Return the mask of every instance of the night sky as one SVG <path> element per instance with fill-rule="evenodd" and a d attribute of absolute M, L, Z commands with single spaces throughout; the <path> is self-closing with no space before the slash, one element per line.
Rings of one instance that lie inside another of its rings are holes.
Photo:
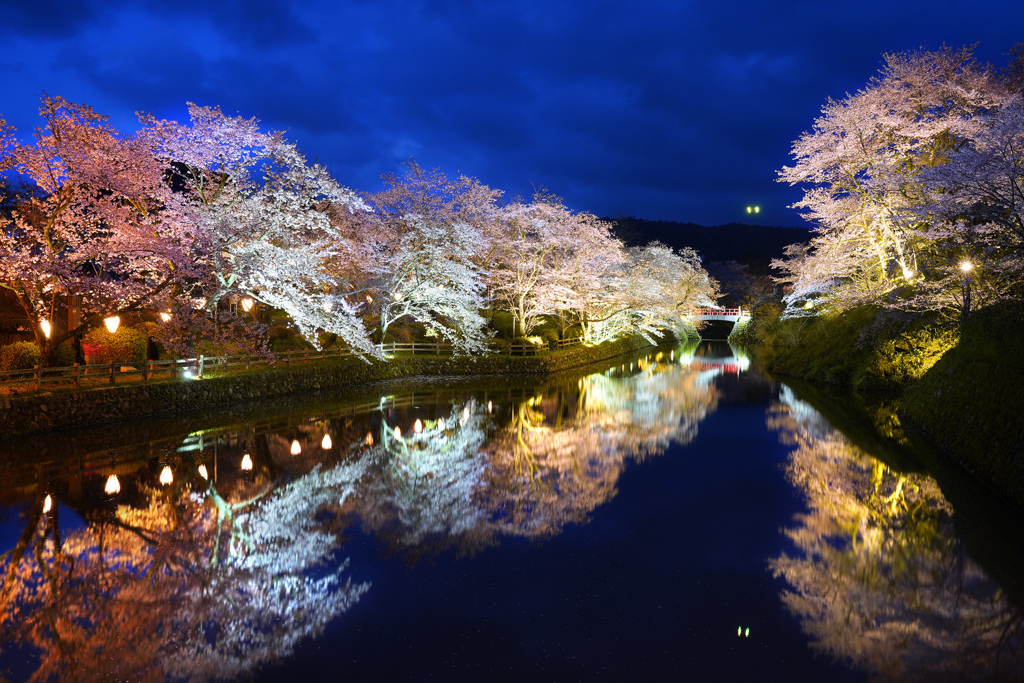
<path fill-rule="evenodd" d="M 423 166 L 464 173 L 514 196 L 541 186 L 563 197 L 570 208 L 596 213 L 717 224 L 749 220 L 744 206 L 760 204 L 759 223 L 800 226 L 798 212 L 786 208 L 800 192 L 775 182 L 776 171 L 789 161 L 789 143 L 810 126 L 828 96 L 839 98 L 862 87 L 881 65 L 883 52 L 977 43 L 979 58 L 1003 66 L 1006 52 L 1024 38 L 1024 1 L 1008 0 L 982 2 L 766 2 L 543 0 L 413 0 L 167 3 L 2 0 L 0 4 L 0 112 L 25 140 L 38 123 L 38 99 L 43 92 L 92 105 L 125 133 L 137 129 L 136 110 L 185 121 L 185 102 L 220 106 L 227 114 L 259 118 L 267 129 L 284 129 L 308 156 L 330 165 L 341 183 L 362 192 L 381 189 L 380 176 L 413 157 Z"/>

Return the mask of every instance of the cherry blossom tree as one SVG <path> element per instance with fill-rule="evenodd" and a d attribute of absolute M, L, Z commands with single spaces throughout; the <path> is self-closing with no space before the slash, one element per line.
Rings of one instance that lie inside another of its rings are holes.
<path fill-rule="evenodd" d="M 263 133 L 257 120 L 225 116 L 219 109 L 189 104 L 190 126 L 143 116 L 144 135 L 174 172 L 163 199 L 178 208 L 180 222 L 204 237 L 207 277 L 198 283 L 197 292 L 185 292 L 210 311 L 229 293 L 240 293 L 287 312 L 302 335 L 319 348 L 318 333 L 324 331 L 338 335 L 352 350 L 364 356 L 378 354 L 357 314 L 360 304 L 351 302 L 336 287 L 327 265 L 343 239 L 329 218 L 331 207 L 363 212 L 368 207 L 354 192 L 340 186 L 321 165 L 307 163 L 294 144 L 285 141 L 281 133 Z"/>
<path fill-rule="evenodd" d="M 595 343 L 630 333 L 639 333 L 652 342 L 664 330 L 671 330 L 680 337 L 685 337 L 696 327 L 689 314 L 693 308 L 712 305 L 718 296 L 717 284 L 702 267 L 700 257 L 694 250 L 687 248 L 677 252 L 656 242 L 643 247 L 635 247 L 628 250 L 627 259 L 609 280 L 603 297 L 582 322 L 585 338 Z"/>
<path fill-rule="evenodd" d="M 146 136 L 123 136 L 92 108 L 57 97 L 43 96 L 40 111 L 45 124 L 36 131 L 34 144 L 19 143 L 8 126 L 0 127 L 3 163 L 29 181 L 31 191 L 17 204 L 0 231 L 0 285 L 14 293 L 30 321 L 46 365 L 53 362 L 56 347 L 67 338 L 78 335 L 104 317 L 150 308 L 176 286 L 197 275 L 193 253 L 197 240 L 196 230 L 178 220 L 176 210 L 163 201 L 165 167 L 157 160 Z M 77 300 L 83 320 L 71 330 L 63 323 L 71 296 Z"/>
<path fill-rule="evenodd" d="M 807 185 L 802 201 L 795 203 L 816 226 L 817 235 L 797 260 L 792 254 L 787 276 L 793 283 L 790 312 L 800 307 L 802 297 L 815 295 L 821 305 L 838 311 L 864 301 L 879 300 L 898 286 L 913 284 L 921 278 L 919 259 L 922 243 L 920 216 L 914 209 L 924 200 L 921 171 L 949 163 L 949 154 L 979 129 L 983 113 L 999 103 L 990 70 L 975 63 L 970 50 L 945 48 L 940 51 L 885 55 L 886 65 L 866 88 L 838 102 L 829 99 L 811 132 L 805 133 L 793 144 L 794 165 L 780 170 L 780 181 Z"/>
<path fill-rule="evenodd" d="M 452 180 L 438 170 L 425 171 L 412 161 L 402 176 L 384 176 L 388 187 L 370 199 L 377 212 L 367 223 L 370 230 L 362 233 L 363 252 L 360 259 L 373 292 L 370 296 L 379 315 L 381 338 L 396 321 L 406 316 L 426 325 L 431 334 L 448 339 L 457 353 L 478 353 L 485 350 L 486 322 L 479 312 L 486 305 L 481 267 L 490 244 L 486 229 L 501 193 L 465 176 Z"/>
<path fill-rule="evenodd" d="M 529 205 L 516 201 L 505 207 L 495 225 L 496 234 L 488 272 L 488 285 L 492 296 L 513 314 L 514 336 L 526 335 L 534 327 L 539 315 L 558 315 L 563 330 L 567 322 L 585 319 L 603 296 L 609 275 L 626 259 L 621 244 L 611 236 L 608 224 L 587 213 L 573 213 L 555 196 L 540 191 Z"/>

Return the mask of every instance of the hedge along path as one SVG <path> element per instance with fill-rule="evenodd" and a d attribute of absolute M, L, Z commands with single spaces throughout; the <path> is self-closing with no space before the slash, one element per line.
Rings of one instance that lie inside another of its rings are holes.
<path fill-rule="evenodd" d="M 494 355 L 478 357 L 456 357 L 440 355 L 399 355 L 385 362 L 366 363 L 356 358 L 327 358 L 321 361 L 320 354 L 310 353 L 308 363 L 290 363 L 224 373 L 204 371 L 202 379 L 184 381 L 167 378 L 143 381 L 139 372 L 134 382 L 113 384 L 103 380 L 93 386 L 70 387 L 55 391 L 39 391 L 32 394 L 0 397 L 0 439 L 77 426 L 194 410 L 216 405 L 400 378 L 441 376 L 509 375 L 547 374 L 577 367 L 638 350 L 651 345 L 646 339 L 637 336 L 589 347 L 580 346 L 529 356 Z"/>

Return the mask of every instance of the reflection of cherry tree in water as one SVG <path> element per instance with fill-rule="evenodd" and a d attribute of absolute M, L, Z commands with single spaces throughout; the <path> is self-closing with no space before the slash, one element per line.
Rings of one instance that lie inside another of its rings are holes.
<path fill-rule="evenodd" d="M 718 402 L 714 388 L 696 384 L 696 373 L 663 364 L 658 357 L 640 360 L 638 374 L 622 377 L 611 371 L 582 378 L 576 387 L 566 387 L 548 396 L 535 396 L 513 405 L 511 424 L 496 437 L 488 475 L 490 481 L 483 504 L 494 513 L 494 525 L 503 533 L 534 536 L 558 533 L 567 524 L 584 522 L 591 511 L 614 496 L 618 479 L 627 461 L 663 452 L 671 442 L 686 444 L 695 437 L 697 425 Z"/>
<path fill-rule="evenodd" d="M 482 450 L 490 416 L 472 399 L 464 403 L 454 404 L 449 415 L 435 420 L 417 420 L 414 425 L 405 425 L 405 430 L 382 419 L 378 435 L 364 457 L 374 462 L 374 475 L 367 479 L 356 505 L 364 524 L 398 547 L 408 549 L 423 545 L 448 547 L 456 543 L 466 551 L 488 544 L 483 513 L 475 502 L 475 496 L 481 485 L 487 457 Z"/>
<path fill-rule="evenodd" d="M 797 551 L 793 556 L 783 555 L 771 562 L 772 570 L 792 587 L 781 595 L 785 605 L 799 618 L 814 647 L 869 670 L 880 680 L 1020 680 L 1024 673 L 1024 623 L 999 589 L 966 554 L 953 533 L 951 511 L 934 481 L 924 475 L 898 473 L 849 444 L 835 429 L 826 429 L 819 415 L 784 390 L 783 404 L 771 419 L 785 440 L 795 445 L 788 467 L 790 480 L 806 494 L 809 511 L 797 517 L 798 525 L 786 531 Z"/>
<path fill-rule="evenodd" d="M 3 558 L 4 581 L 0 617 L 6 640 L 20 640 L 41 649 L 41 660 L 33 679 L 89 680 L 110 678 L 146 680 L 232 678 L 290 654 L 299 640 L 319 634 L 327 623 L 351 606 L 369 587 L 340 579 L 345 563 L 330 563 L 341 542 L 330 522 L 366 470 L 360 462 L 314 471 L 274 490 L 266 486 L 245 499 L 222 495 L 216 486 L 199 478 L 179 481 L 162 490 L 142 488 L 137 493 L 143 504 L 118 506 L 112 513 L 90 513 L 88 524 L 61 537 L 57 504 L 44 514 L 41 500 L 31 510 L 21 543 Z"/>

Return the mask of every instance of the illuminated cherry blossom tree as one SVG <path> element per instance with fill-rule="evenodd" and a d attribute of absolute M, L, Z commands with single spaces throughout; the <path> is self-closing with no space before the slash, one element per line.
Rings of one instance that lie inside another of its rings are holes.
<path fill-rule="evenodd" d="M 481 267 L 491 243 L 487 231 L 500 192 L 462 175 L 453 181 L 438 170 L 426 171 L 413 162 L 402 176 L 386 176 L 387 189 L 370 198 L 376 211 L 362 235 L 363 249 L 360 260 L 374 292 L 370 295 L 378 315 L 381 338 L 396 321 L 406 316 L 426 325 L 431 334 L 449 340 L 458 354 L 484 351 L 485 321 L 479 312 L 486 305 Z"/>
<path fill-rule="evenodd" d="M 798 315 L 802 304 L 812 296 L 819 305 L 838 311 L 863 302 L 881 300 L 896 287 L 915 284 L 922 276 L 920 256 L 934 238 L 922 231 L 921 217 L 916 208 L 927 199 L 921 172 L 947 164 L 951 153 L 982 126 L 982 113 L 999 104 L 1000 96 L 988 69 L 975 64 L 970 49 L 943 49 L 939 51 L 886 55 L 886 66 L 864 89 L 839 101 L 829 100 L 810 132 L 804 134 L 793 144 L 794 165 L 780 170 L 780 181 L 807 186 L 802 201 L 795 203 L 815 225 L 817 234 L 807 250 L 789 255 L 786 278 L 793 283 L 789 312 Z"/>
<path fill-rule="evenodd" d="M 123 136 L 92 108 L 57 97 L 43 96 L 39 112 L 45 124 L 36 131 L 34 144 L 18 143 L 9 127 L 0 126 L 3 166 L 14 170 L 30 183 L 30 191 L 14 208 L 9 222 L 0 216 L 0 285 L 14 293 L 28 317 L 45 362 L 52 365 L 56 346 L 71 336 L 78 335 L 104 317 L 154 307 L 171 289 L 198 274 L 193 256 L 198 237 L 195 228 L 182 222 L 174 207 L 163 202 L 165 167 L 157 160 L 146 136 Z M 75 297 L 83 319 L 73 330 L 65 325 L 70 297 Z"/>
<path fill-rule="evenodd" d="M 218 109 L 189 104 L 190 126 L 144 116 L 145 134 L 161 158 L 172 166 L 173 176 L 163 198 L 178 208 L 180 222 L 204 236 L 208 274 L 191 296 L 211 311 L 227 293 L 240 293 L 287 312 L 300 333 L 318 347 L 318 331 L 334 333 L 358 354 L 373 355 L 377 353 L 357 315 L 360 304 L 345 298 L 346 291 L 338 291 L 326 265 L 344 240 L 330 219 L 330 210 L 364 211 L 367 207 L 354 192 L 340 186 L 321 165 L 309 165 L 294 145 L 285 141 L 281 133 L 263 133 L 257 120 L 226 116 Z"/>

